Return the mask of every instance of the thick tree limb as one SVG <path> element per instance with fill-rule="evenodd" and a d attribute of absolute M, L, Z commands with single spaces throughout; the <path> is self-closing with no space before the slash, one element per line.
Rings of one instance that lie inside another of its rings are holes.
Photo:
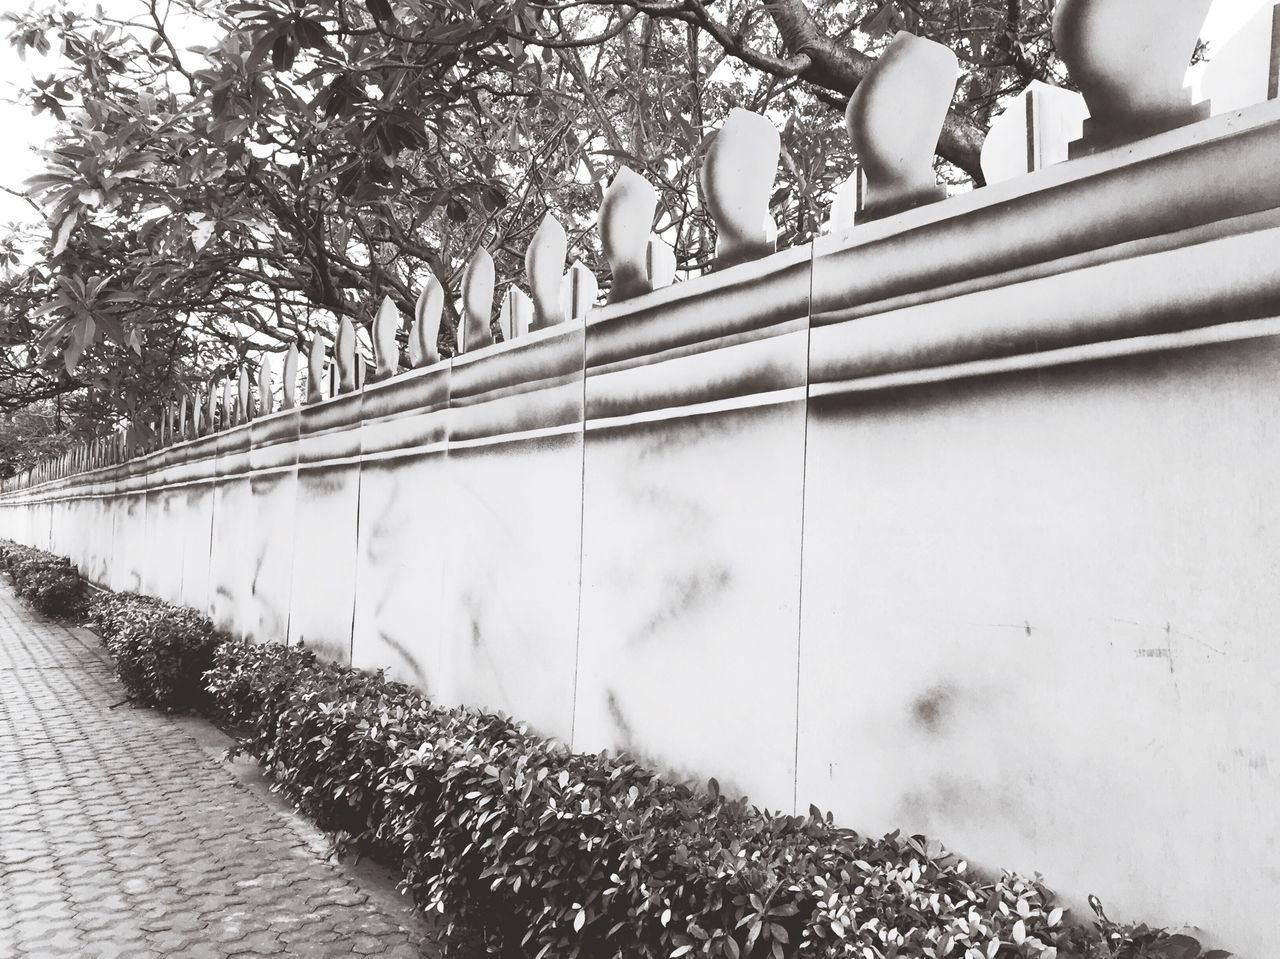
<path fill-rule="evenodd" d="M 635 8 L 648 15 L 694 23 L 706 32 L 732 56 L 753 68 L 784 78 L 796 77 L 818 88 L 817 93 L 824 101 L 831 102 L 821 91 L 829 91 L 847 98 L 864 79 L 875 62 L 875 58 L 824 34 L 803 0 L 765 0 L 764 6 L 778 30 L 786 56 L 779 58 L 752 48 L 741 34 L 714 19 L 699 0 L 659 0 L 653 3 L 642 0 L 596 0 L 603 5 L 623 5 Z M 980 163 L 980 154 L 985 132 L 953 111 L 946 116 L 937 149 L 938 156 L 954 164 L 980 184 L 984 183 Z"/>
<path fill-rule="evenodd" d="M 765 6 L 778 29 L 785 48 L 795 54 L 807 54 L 812 60 L 811 66 L 799 74 L 802 79 L 840 93 L 851 94 L 865 77 L 875 61 L 865 53 L 838 43 L 822 33 L 803 0 L 766 0 Z M 937 150 L 939 156 L 954 164 L 975 179 L 978 184 L 983 182 L 980 161 L 980 152 L 985 134 L 980 129 L 952 112 L 945 119 Z"/>

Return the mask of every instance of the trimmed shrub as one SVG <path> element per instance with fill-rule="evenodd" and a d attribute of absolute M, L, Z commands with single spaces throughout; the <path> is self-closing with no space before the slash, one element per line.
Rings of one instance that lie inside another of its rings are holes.
<path fill-rule="evenodd" d="M 192 610 L 147 597 L 108 593 L 94 599 L 90 611 L 90 622 L 99 632 L 113 660 L 116 674 L 133 702 L 170 711 L 201 709 L 208 697 L 202 674 L 211 666 L 214 647 L 226 638 L 208 619 Z"/>
<path fill-rule="evenodd" d="M 130 592 L 103 592 L 93 598 L 88 611 L 88 623 L 105 642 L 114 639 L 124 627 L 139 620 L 143 616 L 161 615 L 167 609 L 178 609 L 155 598 Z"/>
<path fill-rule="evenodd" d="M 43 551 L 11 543 L 0 544 L 0 563 L 9 574 L 17 594 L 41 613 L 52 618 L 79 620 L 85 615 L 89 600 L 89 586 L 70 561 Z"/>
<path fill-rule="evenodd" d="M 1043 883 L 1013 874 L 979 876 L 935 842 L 895 833 L 874 841 L 842 828 L 811 806 L 808 816 L 776 816 L 722 796 L 714 779 L 703 792 L 664 779 L 627 756 L 576 754 L 506 718 L 466 708 L 439 708 L 412 688 L 361 671 L 324 662 L 301 648 L 228 639 L 196 612 L 132 594 L 105 594 L 94 601 L 91 614 L 134 701 L 168 708 L 202 705 L 262 762 L 280 790 L 323 828 L 396 864 L 417 905 L 442 917 L 438 928 L 446 951 L 509 957 L 714 957 L 766 959 L 1226 959 L 1225 951 L 1204 952 L 1191 937 L 1109 922 L 1096 902 L 1093 926 L 1069 925 Z M 0 559 L 18 578 L 49 566 L 35 551 L 8 547 Z"/>
<path fill-rule="evenodd" d="M 284 793 L 321 825 L 360 841 L 396 860 L 419 907 L 441 914 L 441 937 L 451 952 L 479 942 L 489 954 L 507 957 L 767 957 L 1029 959 L 1125 959 L 1195 957 L 1201 952 L 1195 940 L 1144 927 L 1124 928 L 1099 917 L 1092 929 L 1066 925 L 1050 891 L 1039 882 L 1012 874 L 981 878 L 935 843 L 895 833 L 874 841 L 833 825 L 830 816 L 773 816 L 721 795 L 713 779 L 706 794 L 666 781 L 627 757 L 575 754 L 500 716 L 434 706 L 416 691 L 358 671 L 321 662 L 303 649 L 229 641 L 217 649 L 208 679 L 214 714 L 241 734 L 245 749 L 261 760 Z"/>

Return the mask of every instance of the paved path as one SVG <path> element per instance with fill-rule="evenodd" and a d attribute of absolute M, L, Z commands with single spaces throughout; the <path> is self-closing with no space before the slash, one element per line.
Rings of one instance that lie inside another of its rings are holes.
<path fill-rule="evenodd" d="M 125 697 L 94 634 L 48 623 L 20 605 L 0 576 L 0 956 L 4 959 L 126 957 L 335 956 L 434 957 L 435 951 L 423 945 L 426 927 L 408 911 L 389 879 L 368 866 L 357 869 L 325 862 L 323 840 L 266 790 L 249 762 L 224 763 L 218 757 L 230 742 L 201 719 L 167 717 L 151 710 L 109 707 Z"/>

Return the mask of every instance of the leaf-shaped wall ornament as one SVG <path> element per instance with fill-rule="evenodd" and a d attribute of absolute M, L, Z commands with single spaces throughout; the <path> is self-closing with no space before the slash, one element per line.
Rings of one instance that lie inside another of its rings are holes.
<path fill-rule="evenodd" d="M 717 227 L 715 268 L 723 268 L 773 253 L 774 245 L 764 233 L 763 224 L 768 213 L 780 152 L 780 136 L 774 124 L 764 116 L 735 107 L 729 113 L 710 146 L 700 172 L 700 179 L 707 208 Z"/>
<path fill-rule="evenodd" d="M 178 412 L 178 423 L 176 433 L 176 439 L 185 439 L 188 435 L 187 431 L 188 413 L 188 398 L 185 393 L 180 397 Z"/>
<path fill-rule="evenodd" d="M 608 303 L 618 303 L 649 292 L 651 287 L 647 266 L 647 247 L 657 205 L 657 195 L 653 186 L 642 176 L 624 166 L 620 168 L 605 194 L 599 212 L 598 220 L 602 246 L 611 271 L 612 281 Z"/>
<path fill-rule="evenodd" d="M 290 346 L 286 354 L 283 371 L 282 391 L 283 403 L 282 408 L 287 410 L 295 408 L 297 404 L 296 396 L 299 355 L 297 343 L 293 342 Z"/>
<path fill-rule="evenodd" d="M 459 337 L 458 353 L 474 351 L 493 342 L 491 323 L 495 281 L 494 263 L 488 251 L 482 247 L 478 247 L 469 264 L 463 279 L 463 296 L 464 316 L 462 322 L 463 336 Z"/>
<path fill-rule="evenodd" d="M 864 176 L 863 220 L 873 220 L 946 198 L 946 190 L 937 183 L 933 162 L 937 142 L 953 96 L 958 74 L 958 58 L 946 46 L 902 31 L 896 35 L 849 98 L 845 122 Z"/>
<path fill-rule="evenodd" d="M 438 342 L 440 325 L 445 299 L 443 287 L 434 275 L 428 274 L 415 304 L 415 316 L 413 326 L 411 330 L 409 346 L 412 364 L 415 368 L 433 364 L 439 361 Z"/>
<path fill-rule="evenodd" d="M 335 357 L 338 369 L 339 393 L 346 394 L 357 390 L 356 371 L 356 340 L 355 331 L 350 319 L 345 316 L 341 319 L 335 345 Z"/>
<path fill-rule="evenodd" d="M 856 163 L 851 175 L 838 186 L 834 194 L 831 207 L 825 228 L 827 233 L 836 233 L 855 225 L 858 217 L 859 201 L 862 191 L 862 169 Z"/>
<path fill-rule="evenodd" d="M 263 355 L 259 365 L 258 376 L 258 415 L 263 416 L 273 413 L 274 401 L 274 386 L 270 355 L 268 353 Z"/>
<path fill-rule="evenodd" d="M 224 381 L 222 401 L 222 428 L 225 429 L 236 424 L 236 407 L 235 392 L 232 380 L 229 378 Z"/>
<path fill-rule="evenodd" d="M 412 322 L 406 344 L 406 354 L 411 369 L 416 369 L 424 366 L 422 349 L 419 340 L 419 321 L 415 318 Z"/>
<path fill-rule="evenodd" d="M 208 389 L 206 400 L 206 412 L 205 433 L 213 433 L 218 429 L 217 414 L 218 390 L 215 382 L 210 382 Z"/>
<path fill-rule="evenodd" d="M 194 388 L 191 393 L 191 436 L 194 438 L 202 435 L 204 425 L 203 418 L 203 405 L 200 400 L 199 388 Z"/>
<path fill-rule="evenodd" d="M 237 397 L 237 405 L 236 420 L 237 424 L 248 422 L 251 417 L 251 407 L 252 399 L 249 374 L 247 368 L 242 366 L 239 371 Z"/>
<path fill-rule="evenodd" d="M 526 271 L 532 295 L 533 318 L 529 329 L 537 330 L 561 323 L 564 319 L 564 312 L 561 300 L 561 283 L 567 252 L 567 239 L 563 227 L 549 211 L 530 242 L 525 258 Z"/>
<path fill-rule="evenodd" d="M 1214 0 L 1059 0 L 1053 15 L 1052 39 L 1056 50 L 1087 105 L 1090 116 L 1083 122 L 1083 136 L 1069 147 L 1071 157 L 1107 149 L 1170 130 L 1210 116 L 1209 101 L 1192 102 L 1192 90 L 1185 85 L 1187 68 Z"/>
<path fill-rule="evenodd" d="M 1243 22 L 1226 42 L 1213 42 L 1212 59 L 1206 64 L 1200 77 L 1199 91 L 1204 101 L 1208 101 L 1213 115 L 1232 112 L 1280 97 L 1280 75 L 1275 66 L 1280 49 L 1280 13 L 1275 4 L 1265 4 L 1249 19 Z"/>
<path fill-rule="evenodd" d="M 534 306 L 529 296 L 512 283 L 505 291 L 500 316 L 500 327 L 506 340 L 512 340 L 528 335 L 534 312 Z"/>
<path fill-rule="evenodd" d="M 399 349 L 396 337 L 401 321 L 400 313 L 388 295 L 383 297 L 373 324 L 373 343 L 376 367 L 373 379 L 378 381 L 392 377 L 399 369 Z"/>
<path fill-rule="evenodd" d="M 594 304 L 598 293 L 598 283 L 593 273 L 580 261 L 576 261 L 562 277 L 562 302 L 566 316 L 571 320 L 582 320 Z"/>
<path fill-rule="evenodd" d="M 326 349 L 322 335 L 317 333 L 312 338 L 308 352 L 308 377 L 306 399 L 307 404 L 315 404 L 324 400 L 324 378 L 326 358 Z"/>
<path fill-rule="evenodd" d="M 656 235 L 651 235 L 647 249 L 647 266 L 651 284 L 654 289 L 662 288 L 670 285 L 674 282 L 677 266 L 677 261 L 675 253 L 671 246 Z"/>
<path fill-rule="evenodd" d="M 992 122 L 982 146 L 980 162 L 986 183 L 990 185 L 1035 171 L 1068 159 L 1072 143 L 1080 139 L 1083 121 L 1088 117 L 1088 108 L 1083 96 L 1033 79 L 1019 95 L 1009 100 L 1002 111 Z"/>

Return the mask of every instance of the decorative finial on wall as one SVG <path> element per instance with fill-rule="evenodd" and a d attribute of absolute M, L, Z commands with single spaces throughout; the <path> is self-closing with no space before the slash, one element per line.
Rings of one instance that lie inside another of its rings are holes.
<path fill-rule="evenodd" d="M 434 275 L 428 274 L 415 304 L 414 322 L 410 332 L 408 347 L 411 365 L 416 368 L 439 362 L 438 345 L 439 329 L 444 303 L 444 289 Z"/>
<path fill-rule="evenodd" d="M 1052 34 L 1056 50 L 1088 105 L 1090 116 L 1083 124 L 1083 137 L 1070 145 L 1072 158 L 1128 143 L 1208 117 L 1209 102 L 1193 103 L 1184 79 L 1212 0 L 1059 0 L 1055 11 Z"/>
<path fill-rule="evenodd" d="M 288 410 L 297 406 L 296 393 L 299 353 L 296 341 L 291 343 L 284 361 L 282 388 L 282 408 Z"/>
<path fill-rule="evenodd" d="M 720 269 L 767 255 L 774 251 L 773 243 L 766 238 L 763 226 L 773 190 L 780 150 L 780 136 L 773 123 L 761 115 L 739 108 L 733 108 L 714 138 L 700 171 L 700 178 L 707 208 L 716 225 L 718 238 L 714 266 Z"/>
<path fill-rule="evenodd" d="M 1242 109 L 1264 101 L 1280 98 L 1280 4 L 1266 3 L 1224 43 L 1213 43 L 1212 58 L 1204 68 L 1200 78 L 1200 90 L 1215 115 Z"/>
<path fill-rule="evenodd" d="M 499 320 L 500 326 L 505 340 L 512 340 L 528 334 L 534 313 L 534 305 L 528 296 L 513 283 L 507 289 L 504 295 Z"/>
<path fill-rule="evenodd" d="M 845 120 L 866 181 L 861 219 L 873 220 L 945 198 L 946 190 L 937 184 L 932 161 L 958 76 L 958 59 L 946 46 L 902 31 L 896 35 L 850 97 Z"/>
<path fill-rule="evenodd" d="M 221 428 L 225 429 L 236 424 L 236 404 L 234 387 L 231 379 L 229 378 L 224 381 L 222 402 L 223 402 Z"/>
<path fill-rule="evenodd" d="M 642 176 L 624 166 L 620 168 L 605 194 L 599 213 L 598 220 L 603 250 L 611 271 L 612 281 L 608 303 L 618 303 L 649 292 L 651 288 L 648 272 L 646 251 L 657 205 L 657 195 L 653 186 Z"/>
<path fill-rule="evenodd" d="M 858 217 L 860 200 L 863 188 L 863 175 L 860 166 L 856 164 L 850 176 L 842 182 L 835 192 L 826 227 L 827 233 L 836 233 L 855 225 Z"/>
<path fill-rule="evenodd" d="M 194 388 L 191 393 L 191 436 L 195 438 L 204 434 L 203 406 L 200 399 L 199 388 Z"/>
<path fill-rule="evenodd" d="M 373 324 L 373 343 L 376 367 L 373 378 L 374 382 L 393 377 L 399 368 L 399 348 L 395 337 L 402 320 L 399 312 L 389 296 L 383 297 Z"/>
<path fill-rule="evenodd" d="M 335 357 L 338 369 L 339 393 L 345 394 L 355 391 L 358 387 L 356 376 L 356 338 L 355 331 L 350 319 L 345 316 L 341 319 L 335 345 Z"/>
<path fill-rule="evenodd" d="M 533 319 L 529 329 L 537 330 L 558 324 L 565 319 L 560 295 L 560 286 L 566 258 L 567 241 L 564 229 L 557 219 L 548 211 L 526 250 L 525 263 L 532 296 Z"/>
<path fill-rule="evenodd" d="M 1070 143 L 1079 137 L 1088 109 L 1080 94 L 1034 80 L 1018 96 L 1009 101 L 999 116 L 993 121 L 981 150 L 981 168 L 988 185 L 1041 169 L 1068 159 Z"/>
<path fill-rule="evenodd" d="M 670 285 L 674 282 L 677 265 L 675 253 L 671 246 L 655 234 L 650 237 L 647 248 L 647 267 L 652 289 L 659 289 Z"/>
<path fill-rule="evenodd" d="M 482 247 L 478 247 L 467 268 L 462 283 L 464 315 L 460 325 L 463 335 L 458 338 L 458 353 L 470 352 L 492 343 L 491 321 L 495 282 L 494 263 L 488 251 Z"/>
<path fill-rule="evenodd" d="M 206 413 L 205 434 L 213 434 L 218 428 L 217 417 L 217 410 L 218 392 L 216 382 L 210 382 L 206 399 Z"/>
<path fill-rule="evenodd" d="M 236 422 L 241 423 L 248 422 L 252 415 L 252 400 L 249 373 L 246 368 L 242 366 L 239 371 L 238 384 Z"/>
<path fill-rule="evenodd" d="M 326 350 L 323 338 L 320 334 L 316 332 L 311 341 L 308 352 L 308 377 L 306 397 L 307 404 L 313 404 L 321 402 L 324 398 L 323 384 L 326 358 Z"/>
<path fill-rule="evenodd" d="M 271 365 L 270 354 L 266 353 L 262 357 L 259 365 L 258 376 L 258 416 L 264 416 L 273 412 L 274 404 L 274 390 L 273 373 Z"/>
<path fill-rule="evenodd" d="M 187 422 L 188 396 L 184 393 L 180 398 L 178 410 L 177 423 L 177 428 L 175 431 L 175 438 L 180 440 L 187 438 Z"/>
<path fill-rule="evenodd" d="M 594 304 L 598 293 L 598 284 L 594 274 L 579 261 L 575 261 L 562 278 L 562 304 L 565 315 L 571 320 L 582 320 Z"/>

